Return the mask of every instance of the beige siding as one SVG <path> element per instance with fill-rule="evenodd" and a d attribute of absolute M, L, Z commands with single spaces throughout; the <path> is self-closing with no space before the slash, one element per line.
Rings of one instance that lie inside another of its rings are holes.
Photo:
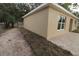
<path fill-rule="evenodd" d="M 48 18 L 49 21 L 48 21 L 48 33 L 47 33 L 47 38 L 51 38 L 65 33 L 64 33 L 69 32 L 69 25 L 70 25 L 69 23 L 70 23 L 70 16 L 66 15 L 50 7 L 49 9 L 49 15 L 48 15 L 49 17 Z M 64 30 L 61 30 L 59 31 L 57 30 L 57 27 L 58 27 L 58 20 L 59 20 L 59 16 L 65 16 L 66 17 L 65 29 Z M 74 29 L 76 28 L 74 26 L 72 27 Z M 74 25 L 74 24 L 73 25 Z"/>
<path fill-rule="evenodd" d="M 72 31 L 76 29 L 77 28 L 75 23 L 76 19 L 73 18 L 72 30 Z"/>
<path fill-rule="evenodd" d="M 48 24 L 47 26 L 48 20 L 48 8 L 46 8 L 44 9 L 39 11 L 29 16 L 24 19 L 24 28 L 25 28 L 31 31 L 40 35 L 44 37 L 47 37 L 47 28 Z"/>
<path fill-rule="evenodd" d="M 73 19 L 72 30 L 75 30 L 76 29 L 75 22 L 76 19 L 72 17 L 71 16 L 66 14 L 67 13 L 63 13 L 57 10 L 50 7 L 46 7 L 48 8 L 45 8 L 32 14 L 33 15 L 30 15 L 25 18 L 24 19 L 24 28 L 28 29 L 29 30 L 42 36 L 49 39 L 50 38 L 60 35 L 64 34 L 65 33 L 69 32 L 69 27 L 70 29 L 69 25 L 70 27 L 70 20 Z M 64 30 L 60 30 L 60 31 L 57 30 L 58 24 L 59 16 L 65 16 L 66 17 L 65 28 Z"/>

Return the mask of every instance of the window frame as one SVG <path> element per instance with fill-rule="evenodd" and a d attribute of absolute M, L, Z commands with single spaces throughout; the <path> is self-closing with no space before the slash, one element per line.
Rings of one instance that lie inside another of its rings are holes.
<path fill-rule="evenodd" d="M 65 28 L 66 17 L 64 16 L 59 16 L 58 24 L 57 29 L 57 31 L 64 30 Z M 60 26 L 58 25 L 60 24 Z M 63 21 L 64 21 L 64 22 L 63 23 Z M 63 27 L 63 25 L 64 25 L 64 26 Z M 59 29 L 58 27 L 59 26 Z"/>

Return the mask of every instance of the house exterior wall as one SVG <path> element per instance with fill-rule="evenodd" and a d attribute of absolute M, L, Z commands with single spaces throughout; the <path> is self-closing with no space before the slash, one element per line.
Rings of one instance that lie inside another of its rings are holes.
<path fill-rule="evenodd" d="M 42 36 L 46 38 L 47 36 L 47 28 L 48 24 L 47 26 L 48 22 L 48 8 L 45 8 L 41 10 L 36 12 L 36 13 L 33 14 L 25 18 L 24 19 L 24 28 L 28 29 L 29 30 Z"/>
<path fill-rule="evenodd" d="M 75 21 L 76 23 L 76 19 L 75 18 L 71 18 L 73 19 L 72 30 L 72 31 L 76 29 L 77 27 Z"/>
<path fill-rule="evenodd" d="M 61 35 L 65 33 L 69 32 L 70 19 L 72 18 L 74 21 L 73 20 L 72 30 L 74 30 L 76 28 L 74 22 L 75 24 L 74 20 L 75 22 L 75 19 L 66 14 L 65 14 L 54 9 L 50 7 L 49 8 L 48 21 L 48 30 L 47 37 L 48 39 L 56 36 Z M 59 30 L 57 29 L 58 25 L 59 16 L 65 16 L 66 17 L 65 26 L 64 30 Z"/>
<path fill-rule="evenodd" d="M 49 39 L 56 36 L 61 35 L 65 33 L 69 32 L 70 24 L 70 20 L 73 19 L 72 30 L 75 30 L 76 29 L 75 22 L 76 19 L 72 17 L 71 16 L 61 12 L 57 10 L 52 8 L 53 7 L 47 7 L 45 8 L 40 10 L 36 12 L 31 15 L 29 15 L 29 16 L 24 18 L 24 28 L 25 28 L 35 33 L 48 39 Z M 64 30 L 57 30 L 58 24 L 59 16 L 65 16 L 66 17 L 65 26 Z"/>

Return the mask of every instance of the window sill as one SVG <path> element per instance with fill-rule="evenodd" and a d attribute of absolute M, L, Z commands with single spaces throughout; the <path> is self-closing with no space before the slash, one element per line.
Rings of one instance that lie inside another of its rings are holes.
<path fill-rule="evenodd" d="M 59 31 L 64 31 L 64 29 L 58 29 L 60 30 L 56 30 Z"/>

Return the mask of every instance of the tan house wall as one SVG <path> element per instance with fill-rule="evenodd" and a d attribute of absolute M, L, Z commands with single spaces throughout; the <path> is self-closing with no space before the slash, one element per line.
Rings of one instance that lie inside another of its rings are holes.
<path fill-rule="evenodd" d="M 69 32 L 69 26 L 70 24 L 69 23 L 70 23 L 70 19 L 71 19 L 71 17 L 68 15 L 62 13 L 62 12 L 60 12 L 50 7 L 49 7 L 49 14 L 48 14 L 48 33 L 47 33 L 47 38 L 49 39 L 49 38 L 51 38 L 59 35 L 62 35 L 62 34 Z M 59 16 L 65 16 L 66 17 L 65 29 L 64 30 L 57 30 L 57 27 L 58 27 L 58 20 L 59 20 Z M 75 29 L 74 21 L 73 22 L 72 30 L 74 30 Z M 73 18 L 72 18 L 73 19 Z M 75 19 L 74 19 L 75 20 Z"/>
<path fill-rule="evenodd" d="M 68 15 L 64 13 L 60 12 L 57 10 L 50 7 L 46 7 L 48 8 L 45 8 L 36 12 L 31 15 L 30 15 L 25 18 L 24 19 L 24 28 L 28 29 L 29 30 L 42 36 L 48 39 L 56 36 L 61 35 L 65 33 L 69 32 L 69 24 L 70 26 L 69 22 L 70 24 L 70 19 L 71 19 L 75 20 L 73 21 L 72 29 L 73 31 L 76 27 L 75 26 L 75 22 L 74 21 L 77 20 Z M 63 30 L 58 31 L 57 29 L 58 25 L 59 16 L 65 16 L 66 18 L 65 29 Z"/>
<path fill-rule="evenodd" d="M 72 31 L 76 29 L 77 27 L 76 26 L 76 22 L 75 24 L 76 19 L 72 18 L 73 19 L 72 30 Z"/>
<path fill-rule="evenodd" d="M 44 37 L 47 37 L 47 28 L 48 24 L 47 26 L 48 22 L 48 8 L 45 8 L 41 10 L 36 12 L 36 13 L 33 14 L 29 16 L 24 19 L 24 28 L 25 28 L 31 31 L 40 35 Z"/>

